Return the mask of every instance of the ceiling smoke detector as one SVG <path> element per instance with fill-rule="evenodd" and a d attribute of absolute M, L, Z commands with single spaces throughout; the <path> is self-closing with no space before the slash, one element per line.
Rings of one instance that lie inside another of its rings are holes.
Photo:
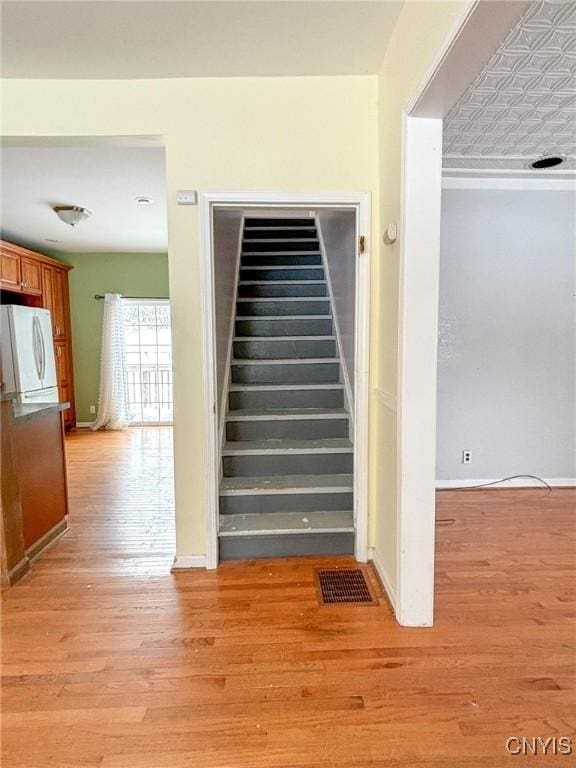
<path fill-rule="evenodd" d="M 53 209 L 56 214 L 62 221 L 70 226 L 74 227 L 92 215 L 91 211 L 85 208 L 78 206 L 55 206 Z"/>
<path fill-rule="evenodd" d="M 552 168 L 560 165 L 565 162 L 565 157 L 561 155 L 546 155 L 530 163 L 529 166 L 531 169 L 540 170 Z"/>

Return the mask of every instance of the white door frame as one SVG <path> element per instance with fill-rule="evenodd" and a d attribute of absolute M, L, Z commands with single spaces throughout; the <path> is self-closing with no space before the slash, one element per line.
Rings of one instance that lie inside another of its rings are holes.
<path fill-rule="evenodd" d="M 529 5 L 525 0 L 493 3 L 468 0 L 403 113 L 400 281 L 399 290 L 397 412 L 397 591 L 395 608 L 398 621 L 405 626 L 429 626 L 433 625 L 435 544 L 436 430 L 437 336 L 439 286 L 443 118 L 490 57 L 499 43 Z"/>
<path fill-rule="evenodd" d="M 219 441 L 216 395 L 216 359 L 213 236 L 213 210 L 218 207 L 257 208 L 344 208 L 356 211 L 357 234 L 365 237 L 365 252 L 357 258 L 356 281 L 356 319 L 354 434 L 354 490 L 355 556 L 358 561 L 366 562 L 368 555 L 368 420 L 369 384 L 371 196 L 369 192 L 324 192 L 302 193 L 264 192 L 214 192 L 204 191 L 199 193 L 202 316 L 204 445 L 205 483 L 206 568 L 212 569 L 218 566 L 218 519 Z"/>

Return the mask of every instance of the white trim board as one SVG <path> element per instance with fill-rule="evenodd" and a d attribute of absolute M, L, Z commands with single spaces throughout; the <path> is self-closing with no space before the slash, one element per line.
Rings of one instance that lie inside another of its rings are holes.
<path fill-rule="evenodd" d="M 442 119 L 405 116 L 403 126 L 403 142 L 401 208 L 401 229 L 403 236 L 400 246 L 399 281 L 399 324 L 396 449 L 397 453 L 396 481 L 397 493 L 397 616 L 399 623 L 405 626 L 432 626 L 434 599 L 436 442 L 437 337 L 440 248 Z"/>
<path fill-rule="evenodd" d="M 527 191 L 536 190 L 559 191 L 569 191 L 576 192 L 576 178 L 560 178 L 554 179 L 529 176 L 517 178 L 509 177 L 468 177 L 448 175 L 444 170 L 442 181 L 442 189 L 495 190 L 506 190 Z"/>
<path fill-rule="evenodd" d="M 216 393 L 215 316 L 213 261 L 213 210 L 217 207 L 240 207 L 247 217 L 254 211 L 261 209 L 300 209 L 343 208 L 356 210 L 357 234 L 365 236 L 365 252 L 357 261 L 356 351 L 355 375 L 354 454 L 354 490 L 355 556 L 361 562 L 366 562 L 368 553 L 368 472 L 369 354 L 371 197 L 369 192 L 330 192 L 294 193 L 267 191 L 261 192 L 220 192 L 201 191 L 199 195 L 202 322 L 204 466 L 205 466 L 206 568 L 216 568 L 218 564 L 218 496 L 219 438 Z"/>
<path fill-rule="evenodd" d="M 226 360 L 225 375 L 219 414 L 220 421 L 219 426 L 219 440 L 220 450 L 222 449 L 225 441 L 225 427 L 228 414 L 228 409 L 231 374 L 231 362 L 233 358 L 233 345 L 235 334 L 236 312 L 238 293 L 238 287 L 240 275 L 240 265 L 243 241 L 245 220 L 245 213 L 242 211 L 240 221 L 239 238 L 236 255 L 236 269 L 233 292 L 233 303 L 231 319 L 230 321 L 228 335 L 229 340 Z M 221 476 L 222 470 L 220 465 L 219 475 Z"/>
<path fill-rule="evenodd" d="M 351 422 L 351 437 L 353 436 L 354 418 L 354 400 L 351 387 L 349 373 L 345 361 L 338 319 L 337 315 L 333 289 L 327 254 L 321 224 L 318 216 L 315 216 L 315 223 L 320 247 L 322 264 L 325 271 L 329 299 L 340 361 L 340 365 L 342 373 L 346 401 L 345 406 L 349 414 Z"/>
<path fill-rule="evenodd" d="M 206 559 L 204 555 L 183 555 L 179 556 L 177 555 L 174 559 L 171 571 L 177 570 L 195 568 L 206 568 Z"/>
<path fill-rule="evenodd" d="M 497 4 L 478 0 L 467 0 L 462 3 L 462 8 L 426 74 L 416 90 L 406 109 L 406 113 L 416 117 L 443 118 L 481 71 L 500 43 L 530 6 L 529 0 L 499 0 Z"/>
<path fill-rule="evenodd" d="M 509 480 L 491 479 L 440 480 L 436 480 L 436 489 L 448 489 L 469 488 L 480 485 L 488 484 L 492 483 L 492 485 L 487 485 L 486 489 L 490 490 L 492 489 L 497 490 L 510 487 L 525 488 L 546 488 L 543 484 L 535 479 L 527 477 L 520 477 Z M 576 487 L 576 477 L 572 478 L 542 478 L 546 483 L 552 487 Z"/>
<path fill-rule="evenodd" d="M 389 576 L 386 571 L 382 562 L 379 557 L 375 547 L 370 547 L 368 553 L 368 558 L 373 564 L 389 601 L 390 602 L 395 613 L 397 609 L 397 595 L 391 584 Z"/>

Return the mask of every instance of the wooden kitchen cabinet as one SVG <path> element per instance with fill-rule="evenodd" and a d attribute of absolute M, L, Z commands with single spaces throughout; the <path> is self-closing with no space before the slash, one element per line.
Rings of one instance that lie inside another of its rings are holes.
<path fill-rule="evenodd" d="M 23 535 L 26 554 L 32 559 L 51 541 L 66 530 L 68 509 L 66 467 L 62 423 L 62 416 L 64 412 L 49 409 L 21 418 L 15 416 L 12 429 L 14 450 L 21 506 Z"/>
<path fill-rule="evenodd" d="M 64 424 L 67 429 L 75 428 L 75 418 L 71 322 L 70 315 L 68 273 L 71 267 L 55 259 L 5 241 L 0 242 L 2 303 L 26 304 L 47 308 L 51 312 L 53 336 L 60 402 L 70 402 L 70 408 L 63 412 Z"/>
<path fill-rule="evenodd" d="M 41 276 L 42 282 L 43 307 L 48 309 L 51 311 L 53 330 L 53 335 L 55 334 L 53 314 L 54 314 L 54 282 L 53 278 L 55 270 L 49 265 L 42 264 L 42 272 Z"/>
<path fill-rule="evenodd" d="M 55 350 L 55 358 L 60 400 L 62 402 L 72 402 L 73 383 L 72 378 L 72 360 L 70 352 L 71 348 L 67 340 L 55 340 L 54 344 Z M 72 418 L 69 414 L 71 409 L 63 413 L 65 427 L 69 428 L 74 426 Z"/>
<path fill-rule="evenodd" d="M 61 269 L 53 269 L 53 284 L 54 302 L 52 315 L 53 319 L 53 325 L 54 339 L 66 339 L 70 337 L 69 303 L 68 298 L 69 291 L 68 286 L 68 277 L 67 272 Z"/>
<path fill-rule="evenodd" d="M 53 335 L 60 402 L 70 402 L 70 408 L 63 413 L 65 429 L 75 428 L 75 420 L 73 370 L 70 312 L 69 305 L 68 270 L 59 266 L 44 265 L 42 271 L 43 295 L 43 306 L 51 310 Z"/>
<path fill-rule="evenodd" d="M 42 264 L 38 260 L 25 257 L 22 257 L 20 270 L 22 283 L 21 286 L 23 292 L 39 295 L 42 295 L 42 287 L 41 274 Z"/>
<path fill-rule="evenodd" d="M 21 292 L 21 276 L 21 258 L 19 254 L 14 253 L 10 250 L 2 247 L 0 251 L 0 285 L 2 289 Z"/>

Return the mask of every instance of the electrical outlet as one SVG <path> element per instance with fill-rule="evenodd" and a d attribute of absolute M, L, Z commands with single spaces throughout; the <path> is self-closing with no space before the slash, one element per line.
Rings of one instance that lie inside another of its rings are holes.
<path fill-rule="evenodd" d="M 472 451 L 470 450 L 463 450 L 462 455 L 462 463 L 464 464 L 468 464 L 472 463 Z"/>
<path fill-rule="evenodd" d="M 95 414 L 96 412 L 96 406 L 94 405 L 90 405 L 89 407 L 89 411 L 91 414 Z"/>

